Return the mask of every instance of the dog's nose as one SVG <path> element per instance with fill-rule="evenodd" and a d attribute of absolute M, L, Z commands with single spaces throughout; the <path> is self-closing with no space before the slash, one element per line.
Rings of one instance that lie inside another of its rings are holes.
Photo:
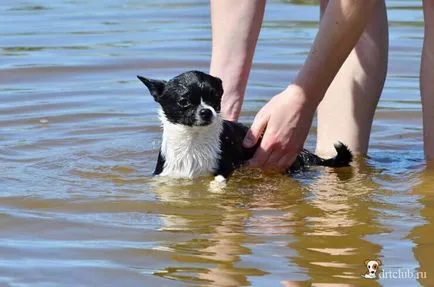
<path fill-rule="evenodd" d="M 208 121 L 212 118 L 213 114 L 211 110 L 206 108 L 205 109 L 201 109 L 199 112 L 199 114 L 202 120 L 207 121 Z"/>
<path fill-rule="evenodd" d="M 371 274 L 374 274 L 376 272 L 372 271 L 371 270 Z"/>

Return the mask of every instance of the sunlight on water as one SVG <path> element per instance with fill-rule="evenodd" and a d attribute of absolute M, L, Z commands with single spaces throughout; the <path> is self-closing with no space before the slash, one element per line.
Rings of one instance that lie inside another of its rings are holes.
<path fill-rule="evenodd" d="M 209 192 L 209 178 L 190 181 L 167 181 L 151 177 L 160 141 L 160 130 L 155 103 L 136 79 L 137 74 L 166 79 L 186 70 L 198 69 L 208 71 L 211 33 L 208 1 L 21 1 L 3 0 L 0 5 L 0 68 L 0 286 L 119 286 L 176 286 L 328 286 L 339 283 L 343 286 L 434 286 L 434 238 L 434 173 L 425 169 L 422 148 L 421 112 L 418 83 L 418 75 L 423 32 L 421 1 L 399 0 L 387 1 L 390 24 L 390 50 L 389 73 L 373 127 L 369 158 L 357 161 L 352 168 L 338 170 L 314 169 L 290 178 L 283 176 L 266 176 L 254 171 L 239 171 L 221 194 Z M 291 80 L 303 62 L 317 29 L 319 1 L 269 1 L 241 120 L 250 123 L 256 111 Z M 426 272 L 427 278 L 366 280 L 360 277 L 365 271 L 364 260 L 381 258 L 384 270 L 418 272 Z M 306 146 L 313 149 L 315 134 L 311 133 Z"/>

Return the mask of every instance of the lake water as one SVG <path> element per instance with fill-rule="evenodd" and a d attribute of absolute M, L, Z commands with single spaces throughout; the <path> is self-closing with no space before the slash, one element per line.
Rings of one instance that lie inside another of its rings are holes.
<path fill-rule="evenodd" d="M 208 71 L 211 34 L 208 1 L 180 1 L 52 0 L 41 1 L 1 0 L 0 8 L 0 286 L 333 286 L 434 286 L 434 172 L 425 169 L 422 147 L 421 111 L 418 77 L 423 30 L 421 1 L 387 1 L 390 24 L 390 57 L 388 77 L 375 119 L 368 159 L 357 161 L 352 169 L 339 172 L 325 169 L 316 169 L 293 178 L 244 173 L 234 177 L 224 193 L 210 193 L 207 189 L 209 179 L 163 183 L 151 177 L 160 140 L 160 129 L 156 114 L 156 105 L 136 78 L 137 74 L 166 79 L 186 70 L 197 69 Z M 304 59 L 316 32 L 319 10 L 313 1 L 269 1 L 241 120 L 250 124 L 256 111 L 294 76 Z M 381 258 L 384 271 L 408 272 L 414 278 L 369 280 L 360 277 L 365 271 L 364 260 Z M 314 148 L 315 134 L 310 134 L 306 147 Z M 425 272 L 426 278 L 416 279 L 416 272 Z"/>

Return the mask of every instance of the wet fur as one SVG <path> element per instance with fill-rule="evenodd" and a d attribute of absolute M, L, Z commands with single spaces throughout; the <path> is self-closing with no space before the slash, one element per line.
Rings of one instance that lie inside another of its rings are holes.
<path fill-rule="evenodd" d="M 163 129 L 162 142 L 154 174 L 164 176 L 179 178 L 191 178 L 200 176 L 213 175 L 220 179 L 229 177 L 234 171 L 249 160 L 254 154 L 259 143 L 254 148 L 244 148 L 242 143 L 249 127 L 239 123 L 224 120 L 219 116 L 221 98 L 223 91 L 221 80 L 204 73 L 196 71 L 191 71 L 182 74 L 167 82 L 149 79 L 138 76 L 141 81 L 147 86 L 151 94 L 161 107 L 160 114 Z M 288 168 L 288 172 L 295 172 L 314 165 L 337 167 L 348 166 L 352 160 L 352 155 L 348 147 L 339 142 L 335 147 L 338 155 L 329 159 L 323 159 L 305 149 L 301 151 L 292 165 Z M 209 109 L 212 113 L 212 117 L 209 121 L 201 118 L 200 113 L 201 109 Z"/>
<path fill-rule="evenodd" d="M 219 168 L 216 174 L 222 175 L 226 177 L 230 175 L 235 170 L 252 158 L 260 142 L 258 142 L 256 146 L 248 149 L 243 147 L 242 142 L 249 128 L 243 124 L 224 120 L 223 131 L 220 137 L 222 155 L 219 164 Z M 341 167 L 349 166 L 352 160 L 352 154 L 348 147 L 340 142 L 334 145 L 337 152 L 335 157 L 328 159 L 324 159 L 304 149 L 299 153 L 295 161 L 286 171 L 289 173 L 300 171 L 311 166 L 318 166 Z"/>
<path fill-rule="evenodd" d="M 218 169 L 220 156 L 220 135 L 223 129 L 222 120 L 219 118 L 209 125 L 205 126 L 199 126 L 192 127 L 169 122 L 161 109 L 160 111 L 160 118 L 163 128 L 162 143 L 160 151 L 156 170 L 154 172 L 155 175 L 168 176 L 178 178 L 190 178 L 209 175 L 214 173 L 214 171 Z"/>

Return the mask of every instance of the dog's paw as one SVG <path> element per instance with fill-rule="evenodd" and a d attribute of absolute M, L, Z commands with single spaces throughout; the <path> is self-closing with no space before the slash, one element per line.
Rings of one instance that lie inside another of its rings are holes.
<path fill-rule="evenodd" d="M 218 176 L 215 176 L 214 180 L 210 182 L 210 186 L 209 187 L 211 192 L 216 193 L 222 193 L 227 184 L 226 178 L 221 175 L 216 175 Z"/>

